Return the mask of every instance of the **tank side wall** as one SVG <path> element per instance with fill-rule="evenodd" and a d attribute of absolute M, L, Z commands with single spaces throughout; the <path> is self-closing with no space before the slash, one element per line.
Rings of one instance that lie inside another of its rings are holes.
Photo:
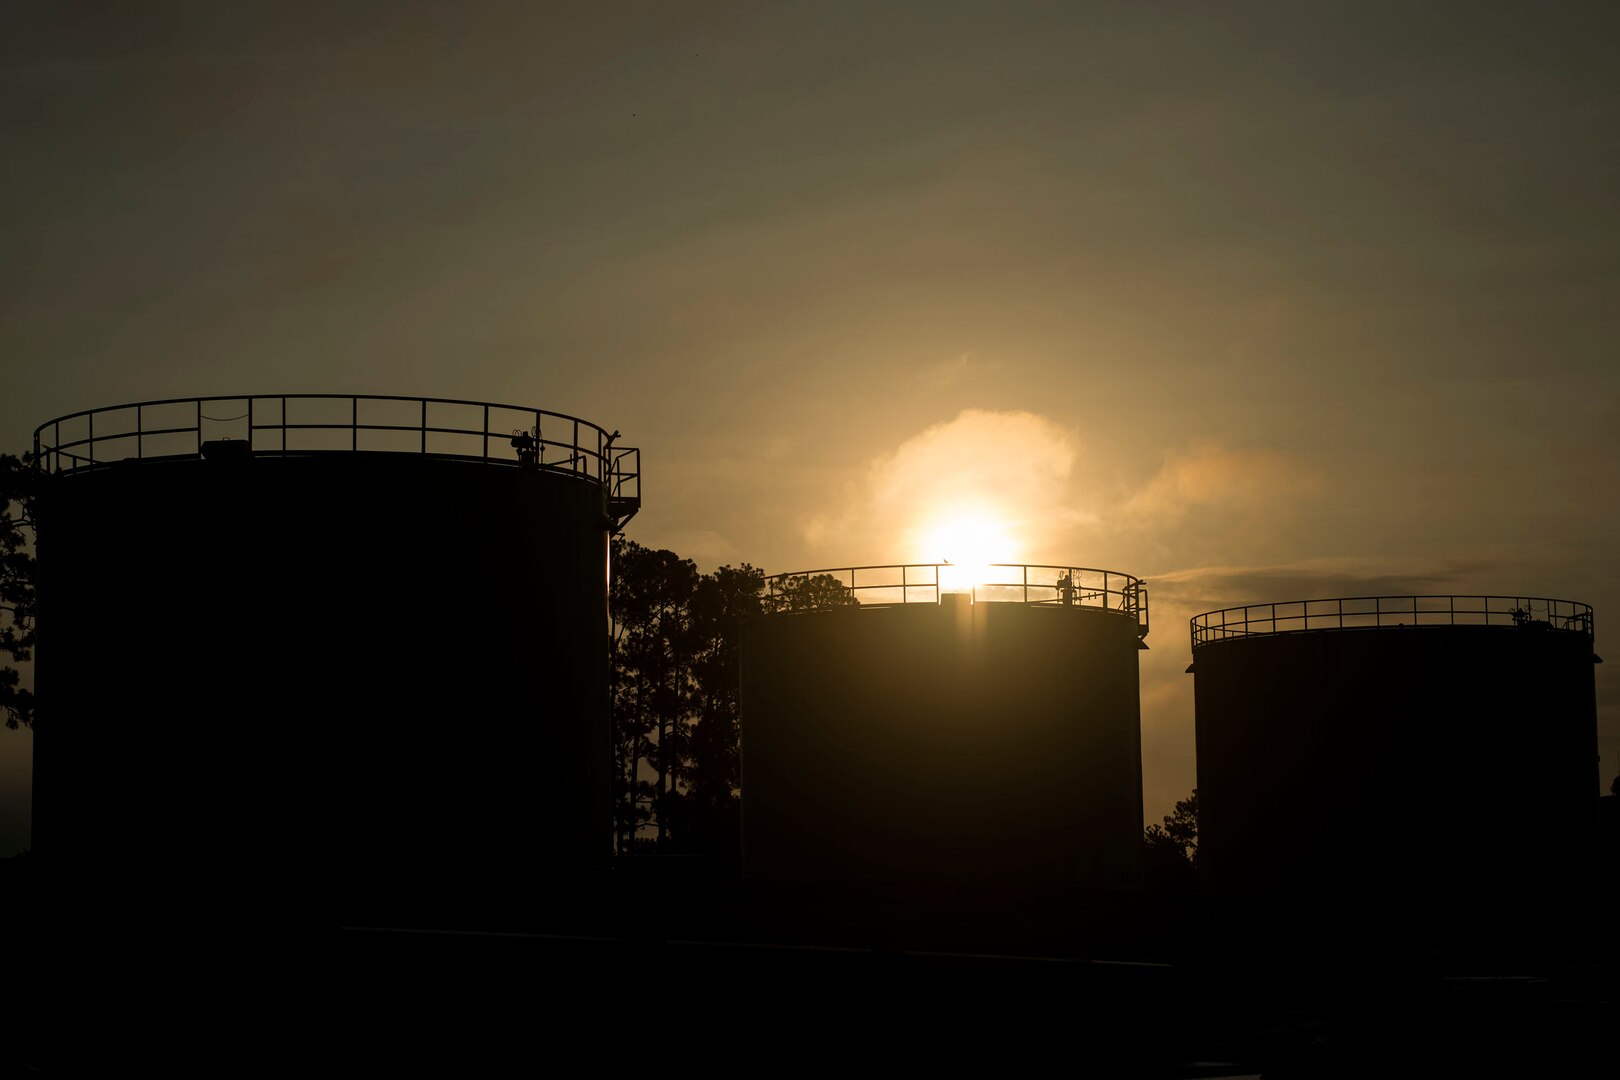
<path fill-rule="evenodd" d="M 42 636 L 51 651 L 43 672 L 36 805 L 41 855 L 92 862 L 163 855 L 186 863 L 324 860 L 343 883 L 348 905 L 374 908 L 460 875 L 455 894 L 608 854 L 605 549 L 599 489 L 569 478 L 524 470 L 389 455 L 136 464 L 54 482 L 41 528 Z"/>
<path fill-rule="evenodd" d="M 750 876 L 794 880 L 1029 880 L 1111 888 L 1139 881 L 1141 816 L 1137 640 L 1128 620 L 1092 612 L 986 603 L 959 611 L 932 605 L 809 613 L 760 619 L 745 628 L 743 681 L 744 865 Z"/>
<path fill-rule="evenodd" d="M 1595 710 L 1590 644 L 1577 635 L 1497 628 L 1447 627 L 1282 635 L 1208 644 L 1195 655 L 1201 874 L 1217 892 L 1259 895 L 1310 889 L 1343 892 L 1405 890 L 1435 897 L 1553 893 L 1577 884 L 1589 859 L 1596 813 Z"/>

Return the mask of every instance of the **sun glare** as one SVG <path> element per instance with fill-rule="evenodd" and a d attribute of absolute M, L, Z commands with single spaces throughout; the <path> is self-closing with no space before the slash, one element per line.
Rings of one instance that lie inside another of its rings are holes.
<path fill-rule="evenodd" d="M 953 507 L 919 530 L 920 546 L 924 561 L 950 563 L 941 570 L 941 590 L 947 592 L 963 592 L 992 581 L 995 575 L 991 563 L 1015 561 L 1018 548 L 997 514 L 986 506 Z"/>

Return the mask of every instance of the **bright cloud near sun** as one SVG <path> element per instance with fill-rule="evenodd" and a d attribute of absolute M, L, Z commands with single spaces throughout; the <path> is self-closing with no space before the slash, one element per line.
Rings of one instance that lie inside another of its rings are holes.
<path fill-rule="evenodd" d="M 994 562 L 1055 561 L 1063 556 L 1047 548 L 1061 525 L 1073 517 L 1064 510 L 1067 483 L 1077 452 L 1072 434 L 1044 416 L 1026 411 L 991 411 L 972 409 L 917 433 L 871 463 L 864 482 L 843 511 L 814 518 L 805 530 L 807 544 L 835 561 L 936 563 L 950 561 L 965 585 L 984 578 L 980 567 Z"/>

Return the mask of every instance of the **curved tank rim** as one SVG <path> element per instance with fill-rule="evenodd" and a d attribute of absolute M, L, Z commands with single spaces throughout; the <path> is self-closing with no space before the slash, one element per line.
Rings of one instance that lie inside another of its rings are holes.
<path fill-rule="evenodd" d="M 1256 603 L 1202 612 L 1189 619 L 1193 651 L 1222 642 L 1304 634 L 1383 630 L 1391 633 L 1416 630 L 1489 631 L 1516 630 L 1578 634 L 1590 641 L 1594 638 L 1593 608 L 1584 602 L 1546 597 L 1470 594 L 1401 594 L 1373 596 L 1333 597 Z"/>
<path fill-rule="evenodd" d="M 446 464 L 459 467 L 477 467 L 486 465 L 499 468 L 513 468 L 516 463 L 498 460 L 483 461 L 479 457 L 440 453 L 401 453 L 388 451 L 348 450 L 292 450 L 284 453 L 280 451 L 257 452 L 245 459 L 257 462 L 304 461 L 316 460 L 397 463 L 403 466 L 419 463 Z M 107 460 L 51 474 L 53 479 L 67 479 L 77 476 L 101 475 L 123 469 L 208 464 L 207 457 L 194 454 L 172 454 Z M 575 480 L 595 486 L 600 483 L 594 476 L 548 465 L 532 470 L 537 474 Z"/>
<path fill-rule="evenodd" d="M 584 418 L 536 407 L 468 399 L 361 394 L 292 393 L 221 395 L 156 399 L 100 407 L 63 415 L 40 424 L 33 433 L 33 465 L 42 474 L 59 476 L 126 464 L 196 460 L 361 455 L 443 460 L 521 468 L 572 476 L 604 488 L 616 531 L 635 515 L 641 505 L 639 448 L 616 445 L 620 435 Z M 321 403 L 323 419 L 291 419 L 288 403 Z M 378 408 L 392 408 L 390 415 L 377 416 Z M 209 415 L 225 407 L 232 415 Z M 444 410 L 462 410 L 447 420 Z M 148 410 L 167 410 L 149 419 Z"/>
<path fill-rule="evenodd" d="M 951 571 L 963 569 L 947 562 L 858 565 L 784 572 L 765 577 L 763 614 L 772 616 L 854 608 L 869 609 L 940 606 L 948 595 L 965 595 L 970 603 L 1080 609 L 1132 618 L 1137 624 L 1139 638 L 1149 633 L 1148 587 L 1144 580 L 1122 571 L 1060 564 L 990 563 L 980 568 L 991 580 L 950 584 Z M 794 594 L 793 584 L 811 582 L 824 578 L 822 591 Z"/>
<path fill-rule="evenodd" d="M 91 415 L 130 409 L 216 402 L 283 401 L 299 400 L 406 402 L 499 409 L 517 412 L 537 413 L 542 416 L 584 425 L 606 437 L 610 434 L 598 424 L 581 417 L 536 407 L 502 402 L 423 396 L 358 394 L 336 394 L 302 392 L 292 393 L 216 395 L 154 399 L 106 405 L 62 415 L 45 421 L 34 430 L 36 443 L 46 428 Z"/>

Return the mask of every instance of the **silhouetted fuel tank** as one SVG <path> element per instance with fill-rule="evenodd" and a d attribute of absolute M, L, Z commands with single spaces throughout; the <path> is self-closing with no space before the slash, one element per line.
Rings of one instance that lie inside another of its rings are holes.
<path fill-rule="evenodd" d="M 141 403 L 61 418 L 35 433 L 44 472 L 38 547 L 41 573 L 34 851 L 51 864 L 127 882 L 130 871 L 160 866 L 187 881 L 209 879 L 202 897 L 304 891 L 286 900 L 327 919 L 428 922 L 499 903 L 507 887 L 610 855 L 606 582 L 609 534 L 639 507 L 638 454 L 590 422 L 533 409 L 444 400 L 280 395 Z"/>
<path fill-rule="evenodd" d="M 742 668 L 743 860 L 745 874 L 756 879 L 848 885 L 943 885 L 1017 892 L 1026 888 L 1116 889 L 1140 883 L 1141 794 L 1138 659 L 1147 629 L 1146 589 L 1127 574 L 1056 567 L 989 567 L 991 584 L 951 593 L 950 568 L 926 565 L 816 571 L 770 578 L 769 613 L 744 627 Z"/>
<path fill-rule="evenodd" d="M 1593 866 L 1598 790 L 1592 611 L 1578 602 L 1509 597 L 1406 596 L 1264 604 L 1197 615 L 1192 621 L 1196 708 L 1200 872 L 1205 888 L 1226 896 L 1363 899 L 1376 894 L 1459 916 L 1526 903 L 1553 903 L 1577 890 Z"/>

